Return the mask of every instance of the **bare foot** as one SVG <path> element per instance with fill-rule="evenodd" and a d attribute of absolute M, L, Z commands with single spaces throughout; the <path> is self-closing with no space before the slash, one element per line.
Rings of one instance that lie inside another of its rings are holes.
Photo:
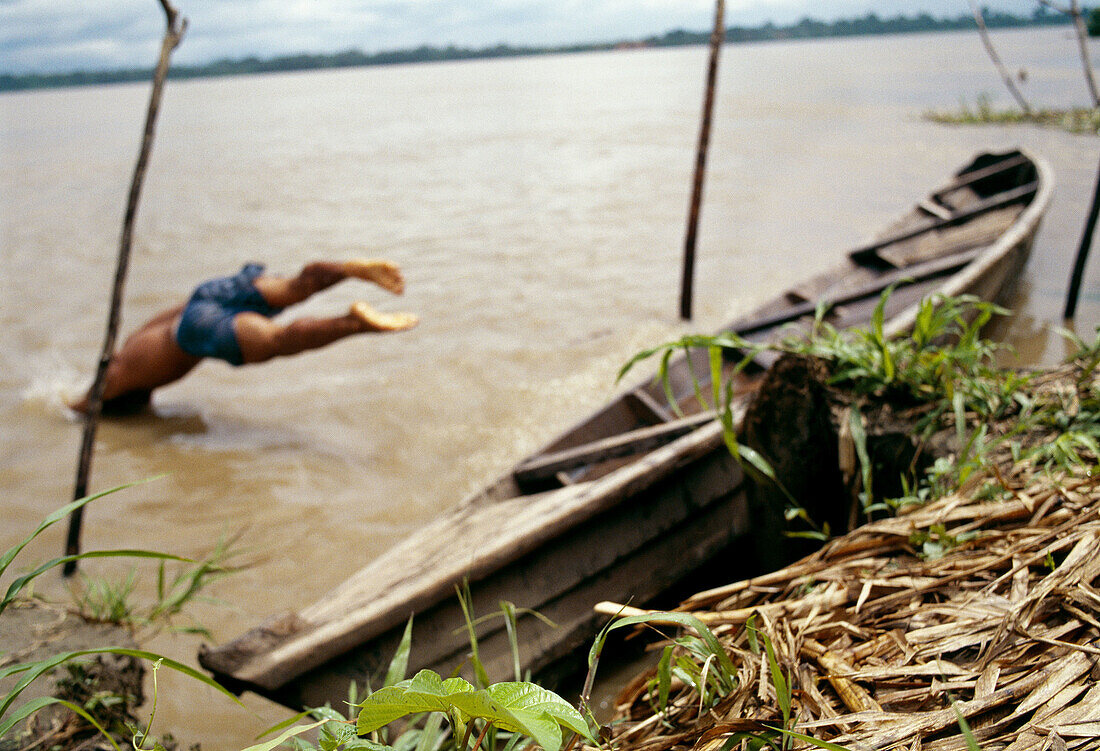
<path fill-rule="evenodd" d="M 347 275 L 375 283 L 381 287 L 395 294 L 402 294 L 404 289 L 404 278 L 398 265 L 394 262 L 382 259 L 369 259 L 359 258 L 344 262 L 343 269 Z"/>
<path fill-rule="evenodd" d="M 360 301 L 353 304 L 350 309 L 350 314 L 366 326 L 368 331 L 389 332 L 405 331 L 412 328 L 418 324 L 418 317 L 414 314 L 405 312 L 391 313 L 383 313 L 376 310 L 365 302 Z"/>

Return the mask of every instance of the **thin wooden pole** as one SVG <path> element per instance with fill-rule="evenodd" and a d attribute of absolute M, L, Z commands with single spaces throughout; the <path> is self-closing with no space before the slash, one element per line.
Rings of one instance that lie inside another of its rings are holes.
<path fill-rule="evenodd" d="M 100 417 L 107 370 L 114 350 L 120 319 L 121 306 L 132 246 L 133 228 L 142 188 L 155 133 L 155 126 L 172 52 L 180 42 L 186 29 L 187 22 L 167 0 L 159 0 L 166 16 L 166 30 L 157 66 L 154 73 L 152 90 L 148 108 L 143 139 L 131 183 L 121 236 L 110 310 L 102 352 L 89 396 L 73 500 L 87 496 L 95 438 Z M 65 550 L 65 556 L 79 555 L 83 512 L 82 507 L 75 510 L 70 518 Z M 77 560 L 69 560 L 62 569 L 67 578 L 77 570 Z"/>
<path fill-rule="evenodd" d="M 715 24 L 711 39 L 710 53 L 705 98 L 698 147 L 684 253 L 680 306 L 680 317 L 685 320 L 690 320 L 692 316 L 692 303 L 695 251 L 697 236 L 697 231 L 704 181 L 707 152 L 709 141 L 719 56 L 725 34 L 724 21 L 724 0 L 716 0 Z"/>
<path fill-rule="evenodd" d="M 1082 61 L 1085 80 L 1094 107 L 1100 107 L 1100 91 L 1097 86 L 1089 54 L 1088 31 L 1087 26 L 1082 15 L 1078 0 L 1071 0 L 1068 6 L 1059 5 L 1049 0 L 1038 0 L 1040 4 L 1070 17 L 1075 29 L 1079 52 Z"/>
<path fill-rule="evenodd" d="M 1071 319 L 1075 315 L 1078 299 L 1079 289 L 1081 285 L 1087 258 L 1092 243 L 1094 231 L 1100 211 L 1100 170 L 1098 170 L 1097 180 L 1090 209 L 1075 261 L 1067 297 L 1064 318 Z"/>
<path fill-rule="evenodd" d="M 1030 105 L 1017 87 L 993 45 L 987 29 L 982 11 L 978 6 L 975 0 L 969 0 L 971 10 L 977 24 L 981 40 L 987 52 L 998 71 L 1004 83 L 1021 108 L 1024 113 L 1030 116 L 1032 112 Z"/>

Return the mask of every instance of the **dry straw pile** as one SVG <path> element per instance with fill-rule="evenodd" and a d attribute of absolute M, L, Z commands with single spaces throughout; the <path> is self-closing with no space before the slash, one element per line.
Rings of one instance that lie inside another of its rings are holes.
<path fill-rule="evenodd" d="M 759 737 L 770 737 L 776 747 L 813 748 L 806 740 L 772 731 L 780 727 L 851 749 L 966 749 L 976 743 L 982 749 L 1100 749 L 1100 480 L 1094 470 L 1052 477 L 1025 464 L 996 472 L 997 484 L 1006 491 L 998 501 L 975 501 L 976 478 L 959 492 L 895 518 L 871 523 L 830 543 L 813 555 L 777 572 L 696 595 L 681 607 L 706 623 L 720 639 L 736 665 L 736 691 L 703 702 L 692 681 L 673 677 L 667 706 L 660 711 L 657 671 L 640 677 L 620 695 L 619 720 L 613 724 L 614 746 L 622 751 L 718 751 L 759 747 Z M 717 669 L 715 662 L 696 657 L 700 675 Z"/>

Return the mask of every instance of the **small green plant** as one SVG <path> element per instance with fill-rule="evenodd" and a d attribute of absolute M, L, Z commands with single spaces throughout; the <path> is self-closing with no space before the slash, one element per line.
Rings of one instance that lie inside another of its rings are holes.
<path fill-rule="evenodd" d="M 715 336 L 692 335 L 639 353 L 620 370 L 620 379 L 639 362 L 654 356 L 661 358 L 658 375 L 672 404 L 676 404 L 669 377 L 669 365 L 673 354 L 706 348 L 710 371 L 702 376 L 692 373 L 695 395 L 702 404 L 714 407 L 722 421 L 727 448 L 755 479 L 773 481 L 788 497 L 787 521 L 802 520 L 811 530 L 797 535 L 825 538 L 830 531 L 817 528 L 790 494 L 783 489 L 767 459 L 738 441 L 733 415 L 733 379 L 763 350 L 818 358 L 830 364 L 831 384 L 850 390 L 858 399 L 871 397 L 927 407 L 916 429 L 925 437 L 949 418 L 954 418 L 963 454 L 953 466 L 952 481 L 964 480 L 981 462 L 984 434 L 965 435 L 967 413 L 974 413 L 984 420 L 999 419 L 1015 407 L 1014 397 L 1027 381 L 1025 375 L 1007 375 L 993 366 L 998 346 L 979 337 L 980 329 L 994 317 L 1009 312 L 972 296 L 949 297 L 938 295 L 921 300 L 911 332 L 890 336 L 885 331 L 885 309 L 894 289 L 884 290 L 866 328 L 839 330 L 826 321 L 827 306 L 820 305 L 808 333 L 790 335 L 770 344 L 753 343 L 729 331 Z M 858 400 L 851 411 L 850 428 L 861 466 L 861 500 L 865 513 L 898 506 L 888 500 L 876 499 Z M 725 357 L 732 352 L 736 365 L 724 371 Z"/>
<path fill-rule="evenodd" d="M 130 600 L 135 585 L 136 569 L 132 567 L 122 581 L 90 577 L 81 572 L 83 590 L 72 592 L 74 603 L 81 616 L 90 621 L 121 624 L 131 622 L 133 610 Z"/>
<path fill-rule="evenodd" d="M 412 624 L 410 620 L 389 668 L 385 685 L 357 703 L 354 684 L 348 706 L 355 710 L 347 717 L 329 707 L 307 711 L 269 730 L 266 734 L 282 731 L 276 738 L 253 746 L 245 751 L 268 751 L 289 742 L 300 749 L 390 751 L 435 751 L 451 740 L 456 751 L 480 751 L 506 739 L 504 751 L 512 751 L 524 737 L 532 739 L 546 751 L 560 751 L 565 729 L 596 744 L 585 718 L 560 696 L 529 681 L 490 683 L 479 689 L 460 677 L 443 678 L 431 670 L 422 670 L 410 679 L 404 679 L 411 644 Z M 411 718 L 404 732 L 389 743 L 387 725 L 406 718 Z M 316 729 L 319 734 L 318 747 L 310 744 L 300 737 Z M 468 588 L 458 591 L 465 608 L 469 607 Z M 474 620 L 468 608 L 465 613 L 472 632 Z M 476 637 L 470 640 L 476 653 Z"/>
<path fill-rule="evenodd" d="M 618 629 L 643 625 L 650 627 L 660 624 L 673 624 L 694 632 L 672 640 L 672 644 L 664 649 L 655 680 L 658 690 L 657 711 L 666 710 L 672 678 L 676 677 L 695 688 L 700 698 L 700 708 L 712 706 L 723 696 L 734 690 L 737 684 L 737 671 L 728 654 L 712 631 L 696 617 L 685 613 L 657 612 L 615 618 L 606 625 L 597 636 L 590 650 L 588 660 L 589 671 L 581 698 L 581 707 L 586 713 L 590 694 L 600 658 L 610 632 Z M 681 653 L 694 656 L 695 660 L 674 656 L 673 645 L 681 647 Z"/>
<path fill-rule="evenodd" d="M 44 697 L 32 700 L 16 707 L 15 703 L 30 684 L 59 667 L 92 656 L 110 654 L 136 658 L 165 666 L 214 688 L 233 701 L 240 704 L 236 696 L 204 674 L 186 665 L 151 652 L 121 647 L 103 647 L 62 652 L 37 661 L 12 664 L 0 668 L 0 678 L 19 677 L 15 685 L 0 698 L 0 738 L 42 708 L 55 704 L 66 707 L 85 720 L 106 738 L 118 750 L 117 742 L 87 708 L 67 699 L 55 697 Z M 133 558 L 195 563 L 189 559 L 159 552 L 142 550 L 104 550 L 64 556 L 50 560 L 15 578 L 8 587 L 0 603 L 0 615 L 28 589 L 34 580 L 45 572 L 75 560 L 101 558 Z M 35 530 L 0 556 L 0 576 L 4 575 L 20 553 L 43 532 L 76 510 L 95 500 L 136 484 L 132 483 L 71 502 L 48 515 Z"/>
<path fill-rule="evenodd" d="M 920 557 L 930 560 L 935 560 L 941 558 L 949 551 L 977 537 L 977 532 L 967 532 L 953 535 L 948 532 L 943 524 L 933 524 L 926 530 L 917 531 L 910 535 L 909 543 L 919 551 Z"/>
<path fill-rule="evenodd" d="M 675 404 L 668 372 L 673 354 L 706 348 L 710 365 L 707 374 L 692 373 L 695 397 L 704 405 L 713 407 L 722 420 L 727 448 L 754 479 L 772 481 L 788 495 L 787 521 L 801 520 L 810 530 L 791 535 L 825 538 L 830 530 L 817 528 L 794 499 L 779 484 L 767 460 L 738 441 L 732 410 L 733 378 L 762 350 L 814 357 L 828 363 L 831 383 L 854 396 L 849 415 L 849 431 L 856 448 L 860 471 L 859 497 L 864 514 L 898 509 L 942 497 L 990 466 L 998 451 L 1010 449 L 1015 460 L 1028 460 L 1048 468 L 1090 467 L 1100 454 L 1100 385 L 1093 376 L 1100 363 L 1100 333 L 1091 344 L 1069 331 L 1063 332 L 1077 349 L 1070 359 L 1076 366 L 1078 390 L 1061 401 L 1037 401 L 1028 393 L 1034 378 L 1028 373 L 997 367 L 995 360 L 1002 347 L 980 337 L 981 328 L 995 316 L 1010 312 L 972 296 L 950 297 L 935 295 L 920 301 L 911 331 L 890 336 L 885 331 L 885 308 L 893 289 L 884 290 L 867 327 L 840 331 L 826 321 L 827 306 L 819 306 L 811 328 L 769 344 L 752 343 L 731 332 L 712 336 L 691 335 L 639 353 L 622 368 L 620 378 L 645 358 L 659 356 L 659 373 L 671 404 Z M 922 442 L 943 428 L 955 429 L 955 454 L 936 458 L 924 476 L 902 476 L 903 493 L 897 498 L 877 497 L 860 404 L 872 399 L 918 409 L 921 416 L 915 426 L 916 437 Z M 1020 437 L 1045 430 L 1049 438 L 1023 446 Z M 736 365 L 724 371 L 727 358 Z"/>
<path fill-rule="evenodd" d="M 479 720 L 482 728 L 472 751 L 477 751 L 491 726 L 532 738 L 546 751 L 557 751 L 561 748 L 563 727 L 595 742 L 586 723 L 577 710 L 551 691 L 527 682 L 507 682 L 493 684 L 483 689 L 476 689 L 462 678 L 443 679 L 432 671 L 423 670 L 411 679 L 373 693 L 360 704 L 356 725 L 358 735 L 363 736 L 407 715 L 435 711 L 446 716 L 454 728 L 464 728 L 469 736 Z"/>
<path fill-rule="evenodd" d="M 137 579 L 137 569 L 132 567 L 121 578 L 95 577 L 81 573 L 82 586 L 69 588 L 73 603 L 79 615 L 89 621 L 112 623 L 128 627 L 132 630 L 145 629 L 156 631 L 166 626 L 173 632 L 198 634 L 209 637 L 209 632 L 199 623 L 179 627 L 172 620 L 184 612 L 188 604 L 200 598 L 203 590 L 213 582 L 240 569 L 230 564 L 230 560 L 238 555 L 234 539 L 222 539 L 213 551 L 198 561 L 160 561 L 155 578 L 156 585 L 152 602 L 138 604 L 133 600 Z M 169 563 L 175 564 L 170 571 Z"/>
<path fill-rule="evenodd" d="M 772 685 L 775 691 L 777 703 L 783 718 L 780 740 L 780 751 L 785 751 L 790 747 L 792 736 L 788 733 L 793 726 L 793 686 L 789 672 L 785 673 L 780 667 L 773 644 L 766 634 L 756 629 L 753 622 L 754 617 L 750 617 L 746 625 L 746 633 L 751 651 L 755 654 L 760 654 L 760 644 L 762 640 L 766 656 Z"/>

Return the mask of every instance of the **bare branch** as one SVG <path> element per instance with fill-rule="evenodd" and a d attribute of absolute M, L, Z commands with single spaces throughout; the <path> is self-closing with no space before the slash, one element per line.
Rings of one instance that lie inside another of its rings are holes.
<path fill-rule="evenodd" d="M 1032 109 L 1015 84 L 1012 77 L 1008 72 L 995 49 L 989 36 L 982 12 L 974 0 L 969 0 L 973 15 L 978 26 L 980 37 L 990 57 L 1001 76 L 1006 86 L 1025 114 L 1032 115 Z"/>
<path fill-rule="evenodd" d="M 1061 6 L 1049 0 L 1037 0 L 1040 6 L 1044 6 L 1061 13 L 1069 15 L 1071 11 L 1067 6 Z"/>
<path fill-rule="evenodd" d="M 166 16 L 166 30 L 158 63 L 154 73 L 152 90 L 146 118 L 143 140 L 133 175 L 124 219 L 106 334 L 94 382 L 89 393 L 81 450 L 74 493 L 76 500 L 87 495 L 95 437 L 101 412 L 107 372 L 114 350 L 121 316 L 121 306 L 132 245 L 133 228 L 148 162 L 152 147 L 163 88 L 170 64 L 171 53 L 181 41 L 187 25 L 168 0 L 159 0 Z M 66 556 L 79 554 L 83 507 L 79 508 L 71 516 L 66 545 Z M 70 560 L 62 570 L 67 577 L 76 571 L 76 560 Z"/>
<path fill-rule="evenodd" d="M 1040 5 L 1054 10 L 1070 17 L 1075 29 L 1079 50 L 1083 65 L 1084 74 L 1091 98 L 1093 107 L 1100 107 L 1100 95 L 1092 68 L 1088 46 L 1088 30 L 1079 6 L 1078 0 L 1070 0 L 1070 4 L 1066 6 L 1057 4 L 1050 0 L 1036 0 Z"/>

